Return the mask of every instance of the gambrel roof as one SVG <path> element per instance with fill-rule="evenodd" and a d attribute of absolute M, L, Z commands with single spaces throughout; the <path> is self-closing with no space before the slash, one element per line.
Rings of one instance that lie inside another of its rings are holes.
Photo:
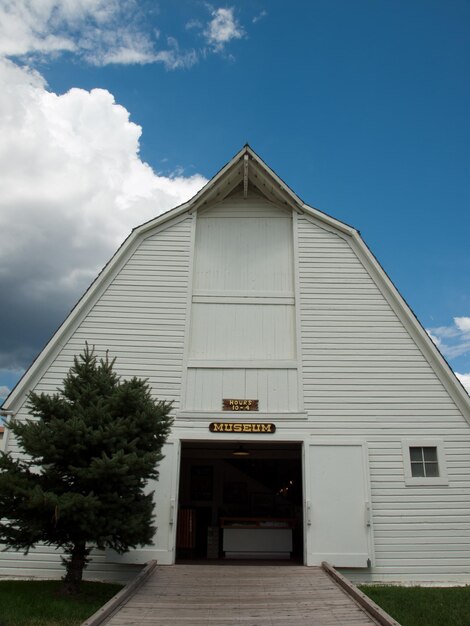
<path fill-rule="evenodd" d="M 245 145 L 196 195 L 187 202 L 135 228 L 77 304 L 14 389 L 4 403 L 2 409 L 15 411 L 28 391 L 33 388 L 57 354 L 64 343 L 77 326 L 141 240 L 151 233 L 185 217 L 189 213 L 222 201 L 232 193 L 239 192 L 247 196 L 250 191 L 263 196 L 270 202 L 305 215 L 321 226 L 346 239 L 396 314 L 403 324 L 466 419 L 470 422 L 470 399 L 464 388 L 379 263 L 367 246 L 356 229 L 304 203 L 249 146 Z"/>

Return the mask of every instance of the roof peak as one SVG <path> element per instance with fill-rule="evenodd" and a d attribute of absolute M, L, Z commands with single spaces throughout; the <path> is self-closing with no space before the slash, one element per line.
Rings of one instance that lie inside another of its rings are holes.
<path fill-rule="evenodd" d="M 232 158 L 188 203 L 189 209 L 193 210 L 201 206 L 206 206 L 212 201 L 220 202 L 225 198 L 242 182 L 246 195 L 248 187 L 248 182 L 270 201 L 284 206 L 288 205 L 301 213 L 305 204 L 263 160 L 247 142 L 244 146 Z"/>

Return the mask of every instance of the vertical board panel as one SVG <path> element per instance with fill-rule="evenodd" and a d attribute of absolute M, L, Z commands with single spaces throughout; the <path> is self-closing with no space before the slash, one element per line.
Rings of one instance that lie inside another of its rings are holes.
<path fill-rule="evenodd" d="M 306 478 L 307 492 L 311 503 L 310 522 L 307 535 L 307 550 L 310 565 L 320 565 L 324 560 L 337 567 L 366 567 L 370 555 L 369 551 L 368 530 L 366 523 L 366 503 L 369 499 L 367 491 L 367 481 L 364 470 L 363 449 L 361 445 L 310 445 L 309 474 Z"/>
<path fill-rule="evenodd" d="M 266 292 L 293 293 L 292 219 L 286 212 L 275 207 L 269 203 L 252 196 L 248 201 L 234 198 L 227 200 L 214 209 L 204 212 L 198 219 L 197 227 L 194 281 L 194 290 L 198 292 L 217 291 L 246 291 L 258 294 Z"/>
<path fill-rule="evenodd" d="M 256 195 L 250 193 L 246 199 L 237 194 L 214 206 L 197 212 L 191 325 L 188 357 L 190 362 L 187 381 L 188 389 L 185 410 L 220 410 L 222 397 L 250 397 L 259 399 L 263 411 L 294 411 L 298 409 L 297 393 L 293 393 L 292 382 L 297 380 L 297 374 L 280 369 L 264 370 L 254 363 L 252 368 L 247 362 L 261 361 L 275 367 L 279 361 L 295 361 L 297 350 L 294 295 L 294 277 L 292 217 L 291 211 L 279 208 Z M 211 362 L 220 361 L 222 380 Z M 191 360 L 197 361 L 197 370 L 191 366 Z M 208 364 L 204 372 L 204 360 Z"/>
<path fill-rule="evenodd" d="M 187 409 L 197 411 L 221 411 L 223 398 L 238 398 L 259 399 L 259 412 L 298 412 L 297 397 L 297 371 L 293 369 L 276 369 L 234 368 L 230 369 L 202 368 L 188 368 L 188 382 Z"/>
<path fill-rule="evenodd" d="M 190 359 L 249 359 L 282 360 L 295 358 L 295 328 L 294 307 L 290 305 L 248 304 L 201 304 L 197 303 L 192 305 L 192 324 L 190 348 Z"/>

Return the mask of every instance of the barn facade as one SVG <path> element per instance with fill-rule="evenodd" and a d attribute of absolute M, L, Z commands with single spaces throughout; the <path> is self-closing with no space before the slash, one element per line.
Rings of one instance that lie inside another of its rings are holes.
<path fill-rule="evenodd" d="M 30 389 L 54 393 L 86 341 L 102 354 L 109 349 L 120 375 L 147 377 L 157 398 L 174 401 L 174 424 L 155 489 L 158 528 L 153 545 L 121 555 L 96 552 L 86 574 L 91 578 L 124 580 L 150 558 L 171 566 L 180 559 L 286 559 L 312 566 L 327 560 L 358 581 L 470 582 L 470 399 L 356 230 L 307 205 L 246 145 L 196 196 L 187 203 L 135 229 L 65 321 L 2 407 L 26 419 L 25 396 Z M 0 574 L 12 576 L 61 576 L 60 555 L 52 548 L 38 546 L 27 558 L 14 552 L 0 552 Z M 6 432 L 4 448 L 15 451 L 15 441 Z"/>

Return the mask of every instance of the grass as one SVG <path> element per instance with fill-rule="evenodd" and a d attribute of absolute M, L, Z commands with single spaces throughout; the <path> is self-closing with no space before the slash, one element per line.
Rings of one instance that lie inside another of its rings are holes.
<path fill-rule="evenodd" d="M 470 626 L 470 587 L 432 588 L 415 587 L 375 586 L 366 585 L 360 587 L 362 591 L 387 612 L 403 626 Z"/>
<path fill-rule="evenodd" d="M 90 616 L 122 588 L 122 585 L 88 582 L 83 582 L 82 591 L 78 597 L 64 597 L 57 594 L 61 584 L 61 581 L 0 581 L 0 626 L 77 626 Z"/>

